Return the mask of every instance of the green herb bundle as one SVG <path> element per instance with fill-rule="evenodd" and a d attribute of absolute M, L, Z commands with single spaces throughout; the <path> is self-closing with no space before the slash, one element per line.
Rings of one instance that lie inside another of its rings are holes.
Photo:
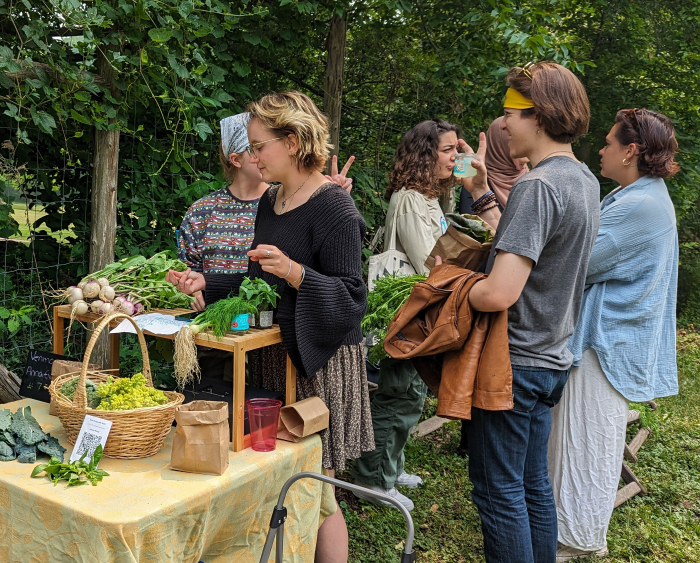
<path fill-rule="evenodd" d="M 217 338 L 222 338 L 226 333 L 230 331 L 231 323 L 235 316 L 244 313 L 256 313 L 255 307 L 240 297 L 228 297 L 230 298 L 220 300 L 210 305 L 188 325 L 187 325 L 194 335 L 209 327 Z"/>
<path fill-rule="evenodd" d="M 63 463 L 59 458 L 51 457 L 50 462 L 37 465 L 33 470 L 31 474 L 32 479 L 39 476 L 42 472 L 56 485 L 59 481 L 64 480 L 68 481 L 67 486 L 75 486 L 90 483 L 94 486 L 106 476 L 110 475 L 105 471 L 96 468 L 103 454 L 103 449 L 101 445 L 98 445 L 93 454 L 92 458 L 89 463 L 85 462 L 86 451 L 78 461 L 67 463 Z"/>
<path fill-rule="evenodd" d="M 377 280 L 374 289 L 368 294 L 368 305 L 367 312 L 360 325 L 364 334 L 374 333 L 378 340 L 376 345 L 370 349 L 368 359 L 375 364 L 387 356 L 382 345 L 389 325 L 396 313 L 407 300 L 414 285 L 425 280 L 427 276 L 418 274 L 410 276 L 387 276 Z"/>
<path fill-rule="evenodd" d="M 90 380 L 86 378 L 87 406 L 92 409 L 96 409 L 99 405 L 102 399 L 97 393 L 97 386 Z M 79 375 L 70 380 L 66 382 L 61 386 L 60 391 L 68 400 L 73 401 L 79 380 Z"/>

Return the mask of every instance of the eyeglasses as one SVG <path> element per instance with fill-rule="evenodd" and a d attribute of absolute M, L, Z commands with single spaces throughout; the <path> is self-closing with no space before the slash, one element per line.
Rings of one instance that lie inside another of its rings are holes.
<path fill-rule="evenodd" d="M 641 122 L 637 113 L 638 108 L 629 109 L 623 111 L 628 118 L 633 117 L 637 125 L 637 130 L 639 134 L 641 140 L 646 146 L 647 142 L 645 137 L 645 133 L 642 126 Z"/>
<path fill-rule="evenodd" d="M 267 143 L 286 138 L 284 137 L 279 137 L 271 139 L 251 144 L 245 149 L 251 157 L 257 157 L 256 147 L 264 144 Z"/>

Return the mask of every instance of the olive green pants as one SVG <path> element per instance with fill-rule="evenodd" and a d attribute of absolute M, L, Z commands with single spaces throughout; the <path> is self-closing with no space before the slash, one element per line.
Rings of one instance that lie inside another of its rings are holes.
<path fill-rule="evenodd" d="M 378 388 L 374 396 L 371 407 L 375 444 L 375 450 L 363 453 L 361 457 L 355 461 L 353 475 L 355 481 L 362 484 L 378 486 L 387 489 L 393 488 L 396 479 L 404 470 L 404 448 L 412 428 L 418 421 L 421 415 L 427 391 L 427 387 L 409 360 L 396 360 L 388 358 L 381 361 Z"/>

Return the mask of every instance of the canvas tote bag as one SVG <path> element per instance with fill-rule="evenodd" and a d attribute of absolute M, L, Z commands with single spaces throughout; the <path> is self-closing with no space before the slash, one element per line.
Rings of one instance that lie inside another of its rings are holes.
<path fill-rule="evenodd" d="M 406 253 L 401 252 L 396 249 L 397 225 L 397 220 L 392 221 L 392 228 L 389 234 L 387 249 L 382 253 L 374 255 L 369 258 L 368 269 L 368 288 L 370 292 L 374 287 L 376 280 L 387 275 L 398 274 L 407 276 L 417 274 Z"/>

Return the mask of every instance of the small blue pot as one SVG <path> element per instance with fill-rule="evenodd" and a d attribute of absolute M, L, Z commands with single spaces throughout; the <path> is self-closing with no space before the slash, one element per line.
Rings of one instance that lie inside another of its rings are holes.
<path fill-rule="evenodd" d="M 244 313 L 234 316 L 231 325 L 231 330 L 235 332 L 236 331 L 244 331 L 250 328 L 248 321 L 248 313 Z"/>

